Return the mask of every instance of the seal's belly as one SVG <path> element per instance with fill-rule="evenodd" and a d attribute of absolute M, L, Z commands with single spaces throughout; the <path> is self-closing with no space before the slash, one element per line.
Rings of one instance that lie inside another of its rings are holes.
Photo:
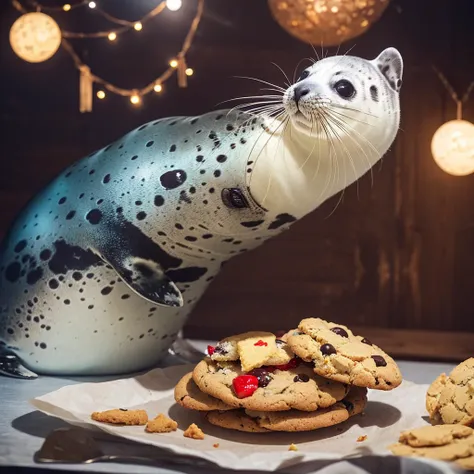
<path fill-rule="evenodd" d="M 187 316 L 203 292 L 195 286 L 187 288 L 186 294 L 195 299 L 194 303 L 178 308 L 156 306 L 135 294 L 129 287 L 119 280 L 113 270 L 105 268 L 102 273 L 102 281 L 87 280 L 87 297 L 81 291 L 66 291 L 64 298 L 50 298 L 41 301 L 42 291 L 38 288 L 39 299 L 29 307 L 27 298 L 25 312 L 20 316 L 12 312 L 0 329 L 0 339 L 7 343 L 31 370 L 44 374 L 104 374 L 125 373 L 156 365 L 164 356 L 184 324 Z M 81 286 L 81 282 L 75 281 L 72 272 L 62 283 L 66 289 L 70 285 Z M 12 295 L 11 301 L 18 300 L 20 308 L 25 301 L 20 293 Z M 104 287 L 103 281 L 108 281 L 109 285 Z"/>

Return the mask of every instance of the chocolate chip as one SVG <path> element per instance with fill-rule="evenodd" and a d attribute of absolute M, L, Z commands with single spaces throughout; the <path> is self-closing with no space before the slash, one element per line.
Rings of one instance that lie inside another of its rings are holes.
<path fill-rule="evenodd" d="M 222 346 L 217 345 L 215 348 L 214 353 L 220 354 L 224 355 L 228 353 L 227 352 Z"/>
<path fill-rule="evenodd" d="M 320 349 L 323 355 L 327 355 L 336 354 L 337 352 L 335 348 L 330 344 L 325 344 L 321 346 L 321 349 Z"/>
<path fill-rule="evenodd" d="M 339 327 L 335 327 L 331 329 L 331 331 L 338 335 L 342 337 L 348 338 L 348 334 L 343 328 Z"/>
<path fill-rule="evenodd" d="M 372 345 L 371 341 L 366 338 L 364 338 L 360 341 L 365 344 Z"/>
<path fill-rule="evenodd" d="M 295 376 L 293 380 L 295 382 L 309 382 L 310 379 L 308 375 L 306 374 L 299 374 Z"/>
<path fill-rule="evenodd" d="M 123 411 L 128 411 L 128 409 L 125 409 L 121 408 L 118 410 Z"/>
<path fill-rule="evenodd" d="M 256 368 L 249 372 L 248 374 L 257 377 L 258 381 L 258 386 L 261 387 L 265 387 L 269 384 L 272 379 L 272 377 L 268 371 L 266 369 L 262 368 Z"/>
<path fill-rule="evenodd" d="M 376 366 L 379 367 L 383 367 L 387 366 L 387 363 L 383 357 L 378 355 L 373 355 L 375 356 L 371 356 L 374 361 Z"/>

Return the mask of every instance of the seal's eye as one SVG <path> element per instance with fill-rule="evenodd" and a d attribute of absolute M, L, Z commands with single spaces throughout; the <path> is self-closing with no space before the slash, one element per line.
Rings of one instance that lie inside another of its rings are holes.
<path fill-rule="evenodd" d="M 343 79 L 338 81 L 334 84 L 334 89 L 341 97 L 345 99 L 349 99 L 354 97 L 356 93 L 355 89 L 351 82 Z"/>
<path fill-rule="evenodd" d="M 308 77 L 309 76 L 309 72 L 310 71 L 306 70 L 305 71 L 304 70 L 298 79 L 297 82 L 298 82 Z"/>

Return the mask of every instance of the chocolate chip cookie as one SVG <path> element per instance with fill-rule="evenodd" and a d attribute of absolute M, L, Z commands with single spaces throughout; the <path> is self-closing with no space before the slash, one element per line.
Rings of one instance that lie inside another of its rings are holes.
<path fill-rule="evenodd" d="M 288 344 L 293 352 L 304 360 L 314 363 L 314 372 L 327 378 L 344 383 L 379 390 L 392 390 L 402 383 L 402 376 L 396 362 L 381 349 L 363 337 L 354 335 L 350 329 L 345 326 L 336 324 L 317 318 L 308 318 L 301 321 L 296 331 L 288 337 Z"/>
<path fill-rule="evenodd" d="M 461 363 L 453 369 L 449 375 L 441 374 L 430 386 L 427 392 L 426 401 L 426 407 L 431 419 L 432 423 L 461 424 L 470 426 L 474 425 L 474 358 L 469 358 Z"/>
<path fill-rule="evenodd" d="M 242 409 L 223 412 L 215 411 L 206 413 L 206 417 L 210 423 L 224 428 L 247 432 L 257 432 L 262 433 L 276 431 L 292 432 L 309 431 L 331 426 L 344 422 L 351 416 L 361 413 L 365 408 L 367 401 L 367 388 L 352 387 L 346 398 L 328 408 L 319 409 L 311 412 L 294 410 L 279 412 L 270 412 L 247 410 Z"/>
<path fill-rule="evenodd" d="M 474 469 L 474 431 L 470 427 L 459 425 L 443 425 L 431 426 L 427 425 L 419 428 L 403 432 L 399 438 L 399 442 L 389 447 L 393 454 L 400 456 L 416 456 L 429 458 L 446 461 L 452 461 L 465 469 Z"/>
<path fill-rule="evenodd" d="M 200 391 L 192 378 L 192 372 L 187 373 L 189 374 L 184 375 L 175 387 L 174 396 L 177 403 L 185 408 L 198 411 L 223 410 L 235 409 L 220 400 Z"/>
<path fill-rule="evenodd" d="M 292 363 L 285 366 L 257 368 L 246 374 L 241 368 L 239 362 L 222 362 L 218 363 L 206 358 L 195 366 L 193 373 L 193 379 L 201 391 L 221 400 L 231 407 L 265 411 L 283 411 L 293 409 L 308 411 L 328 407 L 343 399 L 347 395 L 349 388 L 346 384 L 323 378 L 313 373 L 312 367 L 296 359 Z"/>

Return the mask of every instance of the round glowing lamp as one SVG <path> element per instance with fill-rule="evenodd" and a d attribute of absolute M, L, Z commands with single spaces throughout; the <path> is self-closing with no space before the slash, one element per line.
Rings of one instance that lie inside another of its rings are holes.
<path fill-rule="evenodd" d="M 433 137 L 431 143 L 431 149 L 434 160 L 441 169 L 447 173 L 457 176 L 464 176 L 474 172 L 474 125 L 466 120 L 457 119 L 449 121 L 438 128 Z"/>
<path fill-rule="evenodd" d="M 10 30 L 9 41 L 14 52 L 22 59 L 28 62 L 37 63 L 45 61 L 51 58 L 57 51 L 61 43 L 61 31 L 58 25 L 53 18 L 41 12 L 32 12 L 20 16 L 13 24 Z"/>

